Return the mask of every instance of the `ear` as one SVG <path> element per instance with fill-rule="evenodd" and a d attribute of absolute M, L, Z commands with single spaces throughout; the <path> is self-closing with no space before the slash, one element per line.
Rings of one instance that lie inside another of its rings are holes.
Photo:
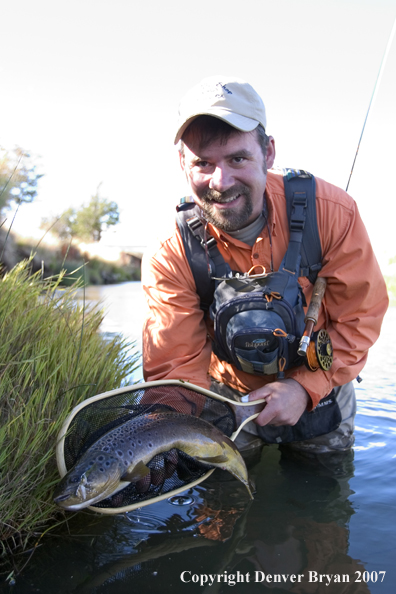
<path fill-rule="evenodd" d="M 182 171 L 185 172 L 185 162 L 184 155 L 182 151 L 183 150 L 179 150 L 179 160 Z"/>
<path fill-rule="evenodd" d="M 273 166 L 275 159 L 276 154 L 275 145 L 275 141 L 273 137 L 269 135 L 269 143 L 267 149 L 266 160 L 267 168 L 269 169 Z"/>

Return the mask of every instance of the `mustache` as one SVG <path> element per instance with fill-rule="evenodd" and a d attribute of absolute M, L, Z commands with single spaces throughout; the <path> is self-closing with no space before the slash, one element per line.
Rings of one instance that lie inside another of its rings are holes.
<path fill-rule="evenodd" d="M 250 191 L 248 187 L 243 184 L 237 184 L 223 192 L 215 191 L 217 190 L 208 189 L 202 194 L 200 198 L 204 201 L 208 203 L 215 201 L 220 203 L 228 200 L 233 197 L 237 196 L 239 194 L 243 194 L 248 197 L 250 196 Z"/>

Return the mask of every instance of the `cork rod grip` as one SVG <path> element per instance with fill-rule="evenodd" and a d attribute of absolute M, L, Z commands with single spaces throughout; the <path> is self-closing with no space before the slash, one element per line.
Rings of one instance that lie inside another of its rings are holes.
<path fill-rule="evenodd" d="M 325 291 L 327 282 L 325 278 L 318 277 L 314 285 L 312 296 L 310 302 L 305 319 L 305 323 L 312 321 L 314 326 L 317 322 L 320 308 L 321 304 Z"/>

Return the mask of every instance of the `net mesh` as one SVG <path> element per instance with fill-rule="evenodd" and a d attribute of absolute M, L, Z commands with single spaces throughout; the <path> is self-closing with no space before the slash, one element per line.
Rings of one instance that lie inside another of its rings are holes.
<path fill-rule="evenodd" d="M 64 442 L 64 462 L 68 472 L 84 453 L 90 447 L 105 434 L 133 418 L 152 413 L 168 410 L 196 416 L 213 424 L 229 438 L 235 429 L 235 418 L 231 407 L 226 403 L 183 386 L 177 385 L 154 386 L 154 387 L 131 389 L 121 393 L 116 393 L 91 402 L 77 412 L 70 422 Z M 157 496 L 185 487 L 208 472 L 208 466 L 201 464 L 180 450 L 174 448 L 153 457 L 147 465 L 151 472 L 143 479 L 126 487 L 112 496 L 94 504 L 98 508 L 116 508 L 130 506 Z"/>

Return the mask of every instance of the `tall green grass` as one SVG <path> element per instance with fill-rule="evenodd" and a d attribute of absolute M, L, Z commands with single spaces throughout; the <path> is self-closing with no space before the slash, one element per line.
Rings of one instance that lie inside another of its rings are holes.
<path fill-rule="evenodd" d="M 62 273 L 55 278 L 42 280 L 38 273 L 31 276 L 28 260 L 17 265 L 0 280 L 0 555 L 24 550 L 58 519 L 59 510 L 52 501 L 53 487 L 59 479 L 55 459 L 56 438 L 64 419 L 76 404 L 91 396 L 123 385 L 136 366 L 137 355 L 133 346 L 118 338 L 108 341 L 97 332 L 103 317 L 102 311 L 97 308 L 87 311 L 73 299 L 76 286 L 61 290 Z"/>

